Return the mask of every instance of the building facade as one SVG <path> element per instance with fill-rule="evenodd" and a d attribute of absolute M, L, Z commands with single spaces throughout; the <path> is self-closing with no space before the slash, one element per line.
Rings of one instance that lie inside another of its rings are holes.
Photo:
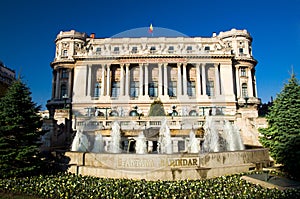
<path fill-rule="evenodd" d="M 0 97 L 4 96 L 5 93 L 8 88 L 12 83 L 15 79 L 15 71 L 7 67 L 0 61 Z"/>
<path fill-rule="evenodd" d="M 65 117 L 72 121 L 72 130 L 83 129 L 87 132 L 94 133 L 101 132 L 102 135 L 109 137 L 112 122 L 117 120 L 120 124 L 124 139 L 131 140 L 142 130 L 149 140 L 156 140 L 157 132 L 163 118 L 167 118 L 172 137 L 174 143 L 183 141 L 191 129 L 197 131 L 200 138 L 206 116 L 210 115 L 220 122 L 228 120 L 240 127 L 245 145 L 259 145 L 257 141 L 257 132 L 255 121 L 258 115 L 257 107 L 260 103 L 257 93 L 255 70 L 257 62 L 252 55 L 252 38 L 246 30 L 239 30 L 233 29 L 225 32 L 215 33 L 210 37 L 179 37 L 95 38 L 95 34 L 89 35 L 72 30 L 58 33 L 55 41 L 56 47 L 55 57 L 51 65 L 53 70 L 52 89 L 52 97 L 47 104 L 51 118 Z M 155 104 L 159 104 L 164 113 L 158 115 L 152 110 Z M 175 151 L 184 151 L 185 145 L 175 149 Z"/>

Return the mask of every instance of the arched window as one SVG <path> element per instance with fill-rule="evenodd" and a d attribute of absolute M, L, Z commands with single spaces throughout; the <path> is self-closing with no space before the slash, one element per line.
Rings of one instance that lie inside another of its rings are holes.
<path fill-rule="evenodd" d="M 248 97 L 248 90 L 247 85 L 248 84 L 244 83 L 242 85 L 242 97 Z"/>
<path fill-rule="evenodd" d="M 117 111 L 116 110 L 112 110 L 114 111 L 111 111 L 110 116 L 115 117 L 117 117 L 119 115 Z"/>
<path fill-rule="evenodd" d="M 137 116 L 138 114 L 136 110 L 132 110 L 131 112 L 130 110 L 129 116 Z"/>
<path fill-rule="evenodd" d="M 189 116 L 197 116 L 198 115 L 196 111 L 197 110 L 192 110 L 189 112 Z"/>

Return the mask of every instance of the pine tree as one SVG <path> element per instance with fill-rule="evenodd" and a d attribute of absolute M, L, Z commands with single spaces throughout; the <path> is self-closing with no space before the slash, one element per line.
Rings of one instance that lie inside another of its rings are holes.
<path fill-rule="evenodd" d="M 260 129 L 261 136 L 260 141 L 264 147 L 269 148 L 270 154 L 273 159 L 278 163 L 283 165 L 283 169 L 287 172 L 293 177 L 300 178 L 300 121 L 299 123 L 300 115 L 300 84 L 293 73 L 288 82 L 284 86 L 283 90 L 278 94 L 273 104 L 267 117 L 268 124 L 268 128 L 264 129 Z"/>
<path fill-rule="evenodd" d="M 39 154 L 39 139 L 41 132 L 38 130 L 41 126 L 42 122 L 40 117 L 37 114 L 41 107 L 32 102 L 31 93 L 28 87 L 20 80 L 16 80 L 10 87 L 5 96 L 0 99 L 0 178 L 14 176 L 18 176 L 31 175 L 39 170 L 41 160 Z"/>

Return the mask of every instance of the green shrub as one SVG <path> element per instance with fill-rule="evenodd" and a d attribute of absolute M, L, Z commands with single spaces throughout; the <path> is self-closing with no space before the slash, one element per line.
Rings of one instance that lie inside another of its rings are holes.
<path fill-rule="evenodd" d="M 228 176 L 224 176 L 212 179 L 200 180 L 163 181 L 148 181 L 142 180 L 114 179 L 100 178 L 63 173 L 59 175 L 39 176 L 5 179 L 0 180 L 0 192 L 4 192 L 33 195 L 43 198 L 57 198 L 61 199 L 66 198 L 148 198 L 300 198 L 300 189 L 294 189 L 281 191 L 277 189 L 267 189 L 260 186 L 252 184 L 240 179 L 242 174 Z"/>

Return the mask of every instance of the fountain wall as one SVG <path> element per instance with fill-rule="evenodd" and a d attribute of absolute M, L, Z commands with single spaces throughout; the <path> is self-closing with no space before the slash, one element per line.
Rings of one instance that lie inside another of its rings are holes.
<path fill-rule="evenodd" d="M 69 166 L 69 172 L 83 175 L 87 175 L 99 177 L 112 178 L 144 179 L 149 180 L 169 180 L 192 179 L 198 179 L 209 178 L 243 172 L 255 169 L 260 169 L 269 164 L 269 155 L 267 149 L 253 149 L 250 150 L 223 152 L 200 154 L 202 153 L 192 154 L 187 153 L 173 154 L 122 154 L 100 153 L 70 152 L 66 152 L 66 156 L 70 158 Z"/>

